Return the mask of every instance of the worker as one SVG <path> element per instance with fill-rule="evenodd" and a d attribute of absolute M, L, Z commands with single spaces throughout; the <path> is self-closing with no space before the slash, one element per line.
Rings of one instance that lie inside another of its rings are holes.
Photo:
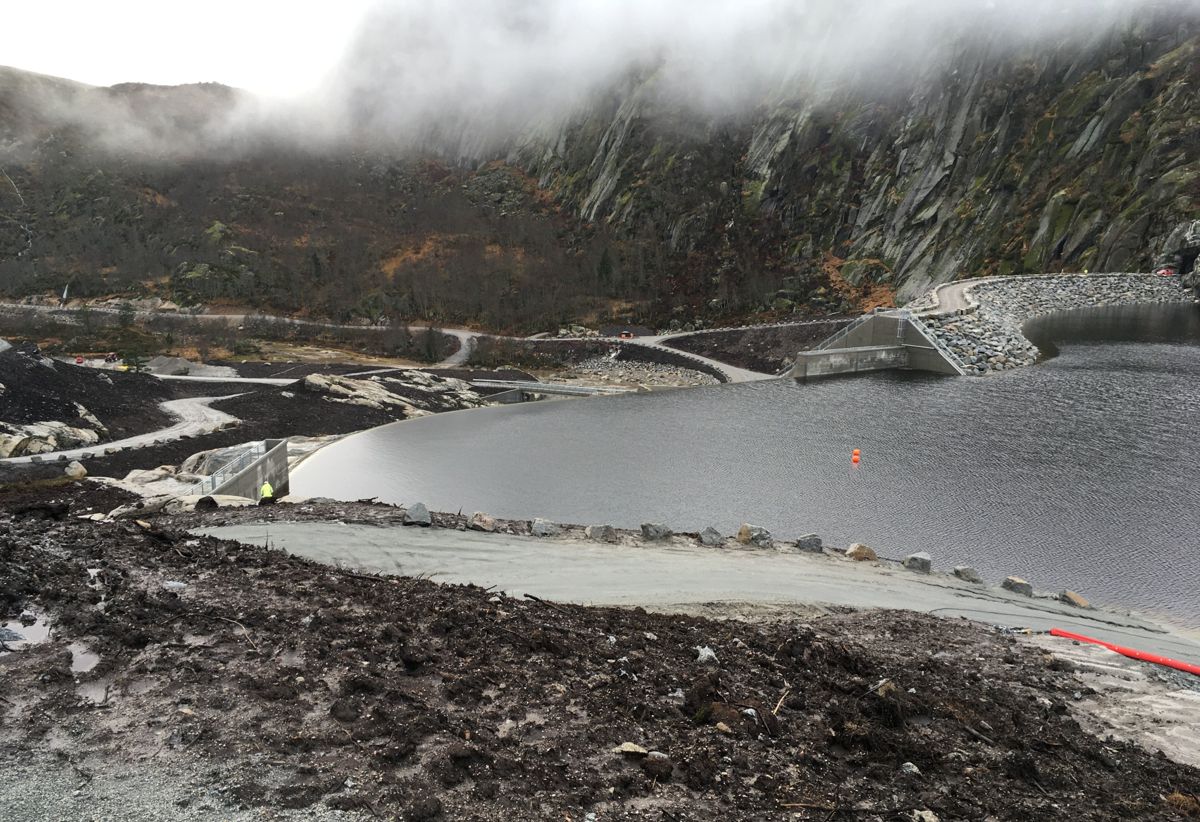
<path fill-rule="evenodd" d="M 260 494 L 259 505 L 272 505 L 276 502 L 273 489 L 269 481 L 265 480 L 264 481 L 260 489 Z"/>

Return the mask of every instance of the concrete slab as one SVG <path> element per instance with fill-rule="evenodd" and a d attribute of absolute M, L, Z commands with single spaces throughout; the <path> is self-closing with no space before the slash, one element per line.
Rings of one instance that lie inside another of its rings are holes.
<path fill-rule="evenodd" d="M 1019 596 L 997 588 L 974 585 L 943 574 L 923 575 L 894 566 L 857 563 L 835 557 L 762 551 L 709 549 L 687 544 L 644 546 L 599 545 L 579 539 L 551 540 L 442 530 L 348 524 L 339 522 L 268 522 L 201 529 L 203 533 L 260 545 L 266 543 L 326 563 L 381 573 L 430 576 L 437 581 L 495 586 L 512 594 L 531 593 L 547 599 L 584 604 L 634 606 L 669 612 L 692 611 L 721 602 L 726 612 L 751 611 L 760 606 L 786 613 L 788 606 L 801 609 L 814 605 L 913 610 L 1007 626 L 1044 630 L 1056 627 L 1200 664 L 1200 638 L 1130 614 L 1101 610 L 1083 611 L 1054 600 Z"/>

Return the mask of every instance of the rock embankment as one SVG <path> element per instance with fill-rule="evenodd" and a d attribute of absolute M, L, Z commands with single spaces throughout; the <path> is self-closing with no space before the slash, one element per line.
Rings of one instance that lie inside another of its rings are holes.
<path fill-rule="evenodd" d="M 1175 277 L 1135 274 L 1096 274 L 983 279 L 964 290 L 970 307 L 961 312 L 941 313 L 925 299 L 910 305 L 910 309 L 921 312 L 921 318 L 934 336 L 959 358 L 968 372 L 978 374 L 1006 370 L 1034 363 L 1040 356 L 1039 350 L 1023 333 L 1024 324 L 1036 317 L 1060 311 L 1108 306 L 1189 301 L 1191 297 Z"/>
<path fill-rule="evenodd" d="M 321 374 L 310 374 L 296 384 L 298 390 L 323 395 L 329 401 L 375 409 L 402 413 L 406 419 L 447 411 L 479 407 L 486 405 L 486 400 L 465 381 L 453 378 L 442 377 L 415 370 L 406 370 L 387 376 L 377 376 L 366 379 L 356 379 L 340 376 Z"/>
<path fill-rule="evenodd" d="M 715 385 L 721 382 L 715 377 L 696 370 L 667 364 L 621 360 L 611 356 L 597 356 L 580 363 L 562 375 L 561 379 L 635 386 L 639 385 L 669 387 L 699 385 Z"/>

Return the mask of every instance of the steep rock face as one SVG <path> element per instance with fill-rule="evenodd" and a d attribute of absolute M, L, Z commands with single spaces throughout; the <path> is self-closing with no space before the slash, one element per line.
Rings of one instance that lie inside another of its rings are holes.
<path fill-rule="evenodd" d="M 569 126 L 553 141 L 526 144 L 511 154 L 586 220 L 599 220 L 630 237 L 659 235 L 684 270 L 698 254 L 711 268 L 712 280 L 699 288 L 712 300 L 795 285 L 783 278 L 811 272 L 823 258 L 854 284 L 869 280 L 899 285 L 901 299 L 956 277 L 1068 269 L 1125 270 L 1145 268 L 1175 223 L 1195 213 L 1200 175 L 1200 142 L 1195 125 L 1200 109 L 1192 84 L 1200 74 L 1200 26 L 1165 14 L 1083 44 L 1018 57 L 982 48 L 963 51 L 950 70 L 921 79 L 906 97 L 869 100 L 855 94 L 821 102 L 782 103 L 761 108 L 748 126 L 706 120 L 663 107 L 651 80 L 641 82 Z M 752 266 L 774 268 L 764 283 Z"/>

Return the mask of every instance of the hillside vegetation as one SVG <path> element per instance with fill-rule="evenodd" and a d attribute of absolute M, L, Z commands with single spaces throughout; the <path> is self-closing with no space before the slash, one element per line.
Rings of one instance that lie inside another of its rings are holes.
<path fill-rule="evenodd" d="M 395 150 L 352 138 L 338 148 L 302 148 L 295 134 L 284 142 L 239 141 L 213 127 L 237 105 L 238 93 L 218 86 L 93 88 L 9 70 L 0 73 L 0 290 L 7 296 L 61 291 L 69 281 L 75 296 L 151 292 L 183 303 L 222 303 L 343 319 L 393 317 L 533 330 L 573 320 L 671 321 L 833 313 L 910 298 L 930 285 L 966 276 L 1069 270 L 1145 270 L 1173 226 L 1195 215 L 1200 189 L 1200 108 L 1194 87 L 1200 75 L 1200 20 L 1180 20 L 1177 8 L 1088 42 L 1021 55 L 973 44 L 947 69 L 919 78 L 914 92 L 873 98 L 847 93 L 826 102 L 776 101 L 736 120 L 708 117 L 665 102 L 652 75 L 633 77 L 551 135 L 525 136 L 491 156 L 467 157 Z M 128 140 L 98 138 L 89 123 L 113 115 L 130 124 Z"/>

